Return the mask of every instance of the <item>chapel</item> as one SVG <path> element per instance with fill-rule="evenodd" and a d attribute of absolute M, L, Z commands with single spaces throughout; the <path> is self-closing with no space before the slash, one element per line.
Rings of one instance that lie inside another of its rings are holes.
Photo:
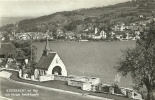
<path fill-rule="evenodd" d="M 59 56 L 57 52 L 52 52 L 52 50 L 50 48 L 49 41 L 48 43 L 48 39 L 47 37 L 45 47 L 43 51 L 43 53 L 35 68 L 34 73 L 34 78 L 37 79 L 40 77 L 38 76 L 53 75 L 58 75 L 67 76 L 67 72 L 66 67 L 63 62 Z"/>

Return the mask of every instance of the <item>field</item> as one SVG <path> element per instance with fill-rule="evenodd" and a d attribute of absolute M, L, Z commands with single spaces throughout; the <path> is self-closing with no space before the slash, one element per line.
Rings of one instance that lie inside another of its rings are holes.
<path fill-rule="evenodd" d="M 96 77 L 100 77 L 103 83 L 108 84 L 112 84 L 114 83 L 114 79 L 116 74 L 119 74 L 114 67 L 117 63 L 118 59 L 122 56 L 121 50 L 125 50 L 128 47 L 134 47 L 135 45 L 135 41 L 118 41 L 116 42 L 50 42 L 50 48 L 51 48 L 53 52 L 57 52 L 64 63 L 65 64 L 69 75 L 91 76 Z M 126 87 L 132 87 L 132 81 L 130 76 L 126 76 L 128 77 L 121 77 L 121 83 L 120 81 L 121 86 Z M 45 46 L 45 42 L 40 43 L 40 42 L 33 43 L 37 46 L 38 49 L 37 52 L 37 58 L 36 60 L 38 61 L 42 54 L 42 50 L 43 50 Z"/>

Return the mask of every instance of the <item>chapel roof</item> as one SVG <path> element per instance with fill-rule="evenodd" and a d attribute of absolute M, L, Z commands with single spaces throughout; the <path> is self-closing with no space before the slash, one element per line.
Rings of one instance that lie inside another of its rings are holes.
<path fill-rule="evenodd" d="M 53 52 L 51 52 L 46 56 L 42 56 L 38 62 L 36 66 L 37 69 L 41 69 L 48 70 L 49 67 L 57 53 Z"/>

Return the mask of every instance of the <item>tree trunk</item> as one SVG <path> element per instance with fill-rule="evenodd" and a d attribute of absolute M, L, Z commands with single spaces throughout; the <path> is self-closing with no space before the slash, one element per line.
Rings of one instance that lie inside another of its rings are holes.
<path fill-rule="evenodd" d="M 149 90 L 148 88 L 147 100 L 153 100 L 153 91 L 151 87 Z"/>

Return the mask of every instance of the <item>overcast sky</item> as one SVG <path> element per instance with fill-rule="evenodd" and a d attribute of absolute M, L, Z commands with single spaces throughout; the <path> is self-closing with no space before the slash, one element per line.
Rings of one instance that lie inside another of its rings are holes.
<path fill-rule="evenodd" d="M 23 17 L 25 16 L 36 17 L 51 14 L 60 11 L 69 11 L 82 8 L 99 7 L 110 5 L 111 5 L 122 2 L 129 1 L 131 0 L 11 0 L 13 1 L 5 0 L 7 1 L 3 0 L 5 1 L 0 1 L 0 17 Z"/>

